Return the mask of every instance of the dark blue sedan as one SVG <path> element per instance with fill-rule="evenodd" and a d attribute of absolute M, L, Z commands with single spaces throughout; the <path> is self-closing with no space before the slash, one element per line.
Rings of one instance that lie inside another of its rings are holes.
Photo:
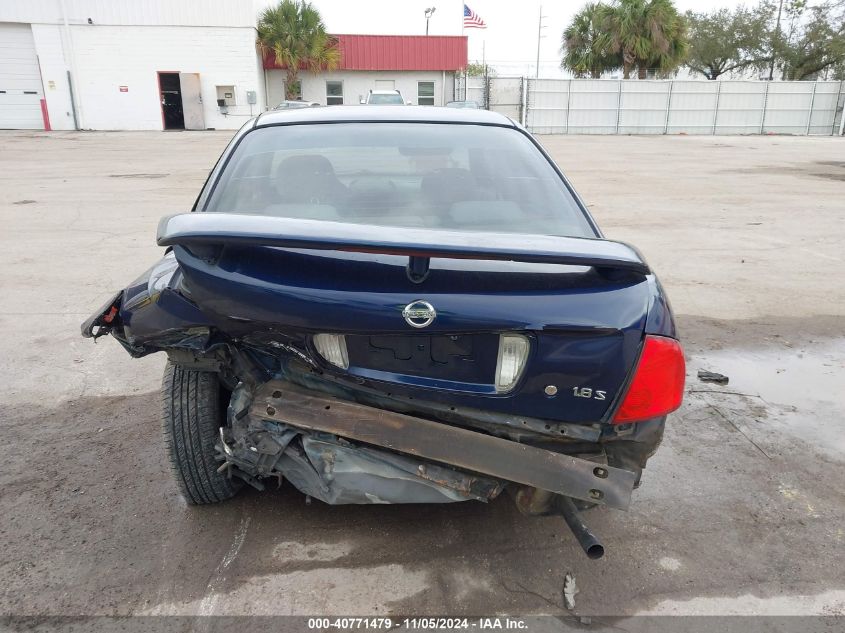
<path fill-rule="evenodd" d="M 581 519 L 581 510 L 599 504 L 626 509 L 648 459 L 660 443 L 667 414 L 680 407 L 685 363 L 666 296 L 652 270 L 634 247 L 606 239 L 562 173 L 531 135 L 506 117 L 477 109 L 368 107 L 319 108 L 266 113 L 248 122 L 235 136 L 212 171 L 191 212 L 162 219 L 156 238 L 167 254 L 82 325 L 84 336 L 112 335 L 135 357 L 164 350 L 169 358 L 163 385 L 164 434 L 177 483 L 189 504 L 224 501 L 245 484 L 258 488 L 285 479 L 306 495 L 333 504 L 489 501 L 509 488 L 523 513 L 563 515 L 589 557 L 601 557 L 604 547 Z"/>

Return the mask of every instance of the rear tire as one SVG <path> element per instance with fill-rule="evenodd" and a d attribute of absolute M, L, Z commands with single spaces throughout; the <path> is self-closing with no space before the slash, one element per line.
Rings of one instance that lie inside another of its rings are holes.
<path fill-rule="evenodd" d="M 162 386 L 162 422 L 164 439 L 173 474 L 182 495 L 189 504 L 194 505 L 220 502 L 230 498 L 238 492 L 243 483 L 238 479 L 232 479 L 216 471 L 221 463 L 216 459 L 215 444 L 218 440 L 220 427 L 225 425 L 227 403 L 222 403 L 220 398 L 226 394 L 221 387 L 216 373 L 186 369 L 168 362 L 164 374 Z"/>

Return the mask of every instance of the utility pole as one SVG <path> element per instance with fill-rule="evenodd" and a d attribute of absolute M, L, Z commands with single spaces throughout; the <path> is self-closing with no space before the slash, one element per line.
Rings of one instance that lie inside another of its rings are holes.
<path fill-rule="evenodd" d="M 535 71 L 535 78 L 539 78 L 539 71 L 540 49 L 540 45 L 542 37 L 542 30 L 544 27 L 542 23 L 543 21 L 542 5 L 541 4 L 539 11 L 538 27 L 537 46 L 536 66 Z"/>
<path fill-rule="evenodd" d="M 429 34 L 429 20 L 436 10 L 436 7 L 429 7 L 431 8 L 426 8 L 424 12 L 426 21 L 426 28 L 425 35 L 428 36 Z"/>
<path fill-rule="evenodd" d="M 772 48 L 771 55 L 772 55 L 768 80 L 771 81 L 773 80 L 773 75 L 775 64 L 775 37 L 779 37 L 781 33 L 780 27 L 783 4 L 783 0 L 780 0 L 776 23 L 775 32 L 772 39 Z"/>

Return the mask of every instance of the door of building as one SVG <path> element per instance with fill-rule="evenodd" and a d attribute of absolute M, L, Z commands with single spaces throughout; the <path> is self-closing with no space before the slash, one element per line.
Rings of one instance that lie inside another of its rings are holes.
<path fill-rule="evenodd" d="M 44 129 L 45 125 L 41 107 L 42 92 L 41 79 L 32 31 L 29 24 L 3 23 L 0 26 L 0 129 Z"/>
<path fill-rule="evenodd" d="M 179 78 L 181 89 L 184 124 L 184 128 L 188 130 L 205 130 L 203 102 L 202 101 L 200 75 L 197 73 L 180 73 Z"/>
<path fill-rule="evenodd" d="M 163 126 L 164 130 L 185 129 L 185 124 L 182 103 L 182 95 L 178 72 L 159 72 L 158 74 Z"/>

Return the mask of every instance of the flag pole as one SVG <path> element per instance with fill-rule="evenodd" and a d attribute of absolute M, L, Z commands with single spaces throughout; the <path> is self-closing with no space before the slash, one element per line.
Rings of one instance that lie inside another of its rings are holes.
<path fill-rule="evenodd" d="M 468 100 L 467 99 L 467 93 L 469 93 L 469 68 L 464 68 L 464 101 Z M 460 7 L 461 5 L 461 37 L 465 36 L 464 35 L 464 5 L 463 0 L 461 0 Z M 469 66 L 469 38 L 467 38 L 467 66 Z"/>

